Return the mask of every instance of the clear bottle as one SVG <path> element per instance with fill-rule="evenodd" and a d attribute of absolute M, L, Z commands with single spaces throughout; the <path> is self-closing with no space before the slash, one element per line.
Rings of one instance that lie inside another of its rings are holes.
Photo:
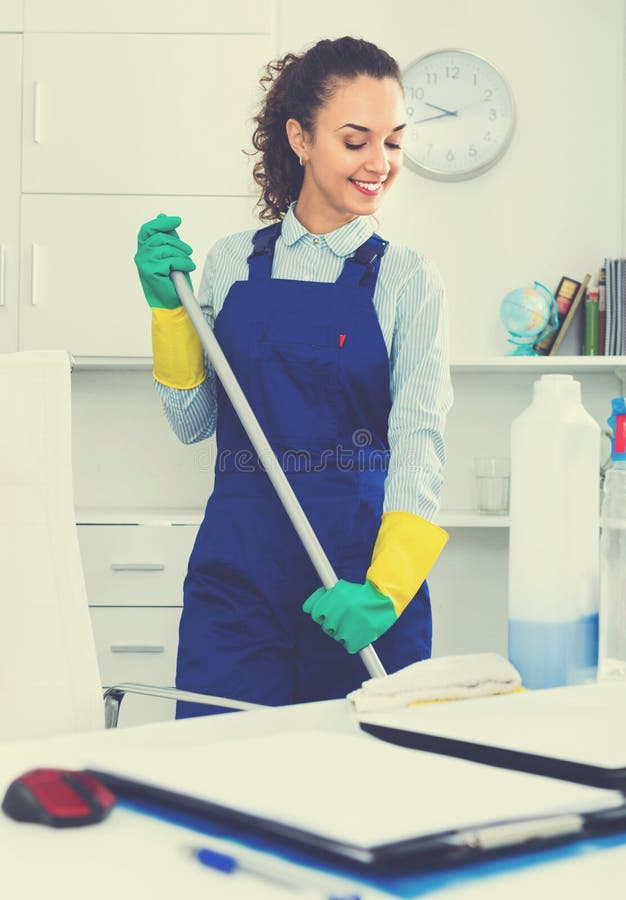
<path fill-rule="evenodd" d="M 509 658 L 520 672 L 525 688 L 544 688 L 594 681 L 597 675 L 599 580 L 599 509 L 598 486 L 600 459 L 600 427 L 582 406 L 580 384 L 571 375 L 553 374 L 543 376 L 533 384 L 533 402 L 513 422 L 511 428 L 511 482 L 509 552 Z"/>
<path fill-rule="evenodd" d="M 600 545 L 600 616 L 598 680 L 626 679 L 626 400 L 622 397 L 612 399 L 612 414 L 608 421 L 613 430 L 611 464 L 606 473 L 604 484 L 601 522 L 602 530 Z"/>

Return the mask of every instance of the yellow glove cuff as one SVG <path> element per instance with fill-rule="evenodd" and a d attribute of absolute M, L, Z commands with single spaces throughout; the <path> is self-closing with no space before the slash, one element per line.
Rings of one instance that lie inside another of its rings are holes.
<path fill-rule="evenodd" d="M 201 343 L 196 331 L 183 305 L 174 309 L 152 308 L 152 324 L 153 372 L 154 378 L 163 384 L 172 388 L 185 389 L 196 387 L 203 382 L 206 376 Z"/>
<path fill-rule="evenodd" d="M 401 511 L 389 511 L 384 514 L 373 551 L 372 561 L 365 577 L 374 584 L 378 591 L 391 598 L 397 615 L 401 614 L 424 581 L 448 539 L 447 532 L 418 515 Z"/>

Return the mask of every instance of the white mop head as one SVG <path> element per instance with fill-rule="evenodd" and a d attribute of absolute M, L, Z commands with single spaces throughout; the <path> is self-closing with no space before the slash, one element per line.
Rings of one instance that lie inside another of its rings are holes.
<path fill-rule="evenodd" d="M 520 674 L 507 659 L 495 653 L 482 653 L 434 658 L 416 662 L 390 675 L 365 681 L 360 688 L 348 694 L 347 699 L 351 700 L 358 712 L 365 712 L 402 707 L 417 703 L 430 701 L 463 699 L 512 692 L 521 686 Z"/>

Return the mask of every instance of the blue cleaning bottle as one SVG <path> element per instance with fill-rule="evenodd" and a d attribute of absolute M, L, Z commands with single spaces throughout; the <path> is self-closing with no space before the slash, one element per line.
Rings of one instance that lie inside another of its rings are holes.
<path fill-rule="evenodd" d="M 600 603 L 598 680 L 626 680 L 626 400 L 622 396 L 612 400 L 612 413 L 608 421 L 613 431 L 611 463 L 605 474 L 601 520 L 602 530 L 600 544 Z"/>
<path fill-rule="evenodd" d="M 547 688 L 596 680 L 597 671 L 599 583 L 599 499 L 600 427 L 582 406 L 580 385 L 571 375 L 549 374 L 534 382 L 532 403 L 511 424 L 511 467 L 509 557 L 509 656 L 527 688 Z"/>

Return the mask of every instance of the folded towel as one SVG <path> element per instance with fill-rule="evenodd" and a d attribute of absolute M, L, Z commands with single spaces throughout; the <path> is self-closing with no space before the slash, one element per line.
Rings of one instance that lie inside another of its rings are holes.
<path fill-rule="evenodd" d="M 365 681 L 360 688 L 350 693 L 347 697 L 354 705 L 357 712 L 364 712 L 408 706 L 422 702 L 460 699 L 512 692 L 520 688 L 521 680 L 519 673 L 507 659 L 495 653 L 481 653 L 428 659 L 414 663 L 390 675 Z"/>

